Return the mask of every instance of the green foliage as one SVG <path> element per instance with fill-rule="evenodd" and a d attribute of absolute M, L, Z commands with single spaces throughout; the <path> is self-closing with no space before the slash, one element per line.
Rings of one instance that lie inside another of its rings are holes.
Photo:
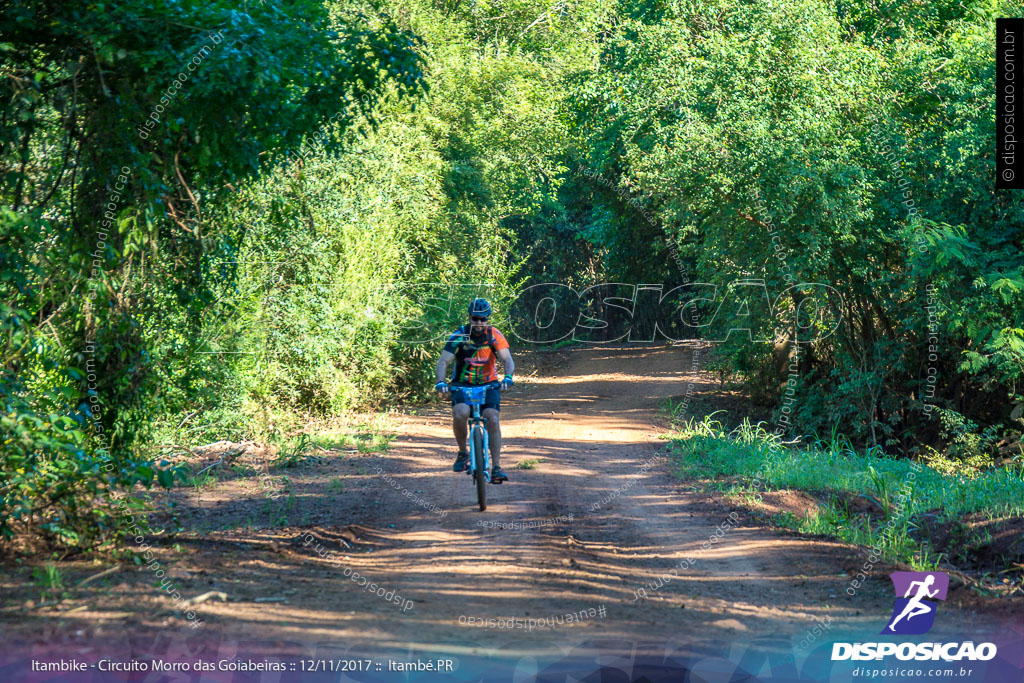
<path fill-rule="evenodd" d="M 55 599 L 65 587 L 62 574 L 59 569 L 53 563 L 46 563 L 44 566 L 35 568 L 32 573 L 33 578 L 41 592 L 40 597 L 40 602 L 45 602 L 49 594 L 50 599 Z"/>
<path fill-rule="evenodd" d="M 0 253 L 0 350 L 5 363 L 0 368 L 0 446 L 0 538 L 35 535 L 45 543 L 74 546 L 91 544 L 121 527 L 120 516 L 114 509 L 113 493 L 140 483 L 149 487 L 158 471 L 149 462 L 130 453 L 113 453 L 104 434 L 94 428 L 100 413 L 93 391 L 81 393 L 82 382 L 88 382 L 88 370 L 71 365 L 51 320 L 61 311 L 50 311 L 43 333 L 37 326 L 39 313 L 32 313 L 41 295 L 39 284 L 45 266 L 31 257 L 34 248 L 53 227 L 37 212 L 22 215 L 3 207 L 0 211 L 0 239 L 6 246 Z"/>
<path fill-rule="evenodd" d="M 526 56 L 481 53 L 446 36 L 434 48 L 426 68 L 433 75 L 428 97 L 404 100 L 397 89 L 383 88 L 371 113 L 344 130 L 328 129 L 342 141 L 340 151 L 318 144 L 307 145 L 223 205 L 224 221 L 248 225 L 237 259 L 243 263 L 235 280 L 224 285 L 237 304 L 231 321 L 215 320 L 203 336 L 229 372 L 211 375 L 226 386 L 204 401 L 212 434 L 227 429 L 258 438 L 280 428 L 296 413 L 325 416 L 429 395 L 439 343 L 464 319 L 465 303 L 475 295 L 488 295 L 496 308 L 495 325 L 509 333 L 517 271 L 523 267 L 516 245 L 531 221 L 540 220 L 556 200 L 559 144 L 566 132 L 557 112 L 561 102 L 545 88 L 550 70 Z M 426 22 L 414 28 L 432 39 L 438 28 Z"/>
<path fill-rule="evenodd" d="M 933 467 L 959 473 L 972 472 L 992 465 L 996 444 L 999 439 L 999 428 L 992 424 L 980 431 L 978 425 L 955 411 L 938 408 L 937 410 L 942 430 L 941 434 L 947 446 L 945 455 L 939 454 L 933 448 L 930 461 Z"/>
<path fill-rule="evenodd" d="M 393 426 L 389 422 L 387 414 L 381 414 L 373 420 L 366 422 L 358 422 L 342 428 L 332 429 L 317 429 L 312 437 L 313 443 L 319 448 L 327 450 L 353 450 L 362 453 L 380 453 L 386 451 L 389 443 L 397 436 Z"/>
<path fill-rule="evenodd" d="M 60 2 L 8 3 L 0 14 L 3 60 L 0 90 L 0 168 L 0 231 L 4 243 L 0 289 L 4 336 L 0 391 L 4 398 L 0 491 L 0 535 L 42 534 L 45 540 L 74 547 L 86 547 L 123 527 L 111 510 L 112 493 L 154 483 L 170 487 L 175 475 L 142 449 L 157 414 L 176 414 L 196 400 L 209 400 L 220 390 L 229 367 L 196 354 L 204 348 L 203 329 L 230 316 L 236 301 L 225 297 L 245 227 L 209 221 L 209 208 L 260 170 L 261 162 L 300 144 L 325 118 L 334 117 L 339 129 L 371 109 L 387 82 L 400 93 L 416 90 L 423 79 L 416 39 L 385 15 L 307 0 L 282 5 L 259 3 L 244 11 L 227 2 L 185 4 L 125 0 L 104 5 L 103 11 Z M 337 134 L 322 141 L 336 146 Z"/>
<path fill-rule="evenodd" d="M 194 488 L 197 494 L 205 487 L 214 485 L 219 481 L 211 472 L 202 472 L 204 473 L 188 476 L 186 476 L 184 483 Z"/>
<path fill-rule="evenodd" d="M 170 488 L 185 471 L 157 461 L 148 447 L 157 441 L 182 448 L 222 438 L 275 441 L 287 465 L 330 445 L 377 453 L 388 437 L 307 433 L 308 420 L 428 397 L 440 341 L 464 319 L 465 301 L 486 294 L 512 344 L 541 299 L 516 296 L 532 283 L 559 282 L 580 292 L 598 282 L 704 284 L 686 314 L 671 326 L 675 335 L 721 339 L 708 368 L 770 402 L 792 397 L 790 419 L 799 434 L 843 434 L 852 445 L 927 456 L 950 472 L 977 472 L 1020 448 L 1024 345 L 1024 207 L 1020 193 L 994 191 L 991 35 L 994 17 L 1020 14 L 1013 2 L 938 0 L 883 13 L 863 0 L 698 0 L 628 3 L 515 0 L 509 3 L 323 1 L 168 3 L 157 0 L 117 0 L 97 10 L 72 3 L 16 1 L 0 10 L 0 288 L 0 536 L 39 536 L 49 543 L 82 548 L 125 531 L 113 499 L 155 484 Z M 588 341 L 606 341 L 606 302 L 592 289 L 579 308 Z M 766 339 L 804 342 L 791 378 Z M 763 280 L 774 311 L 735 284 Z M 873 496 L 887 506 L 889 476 L 878 466 Z M 798 283 L 823 283 L 836 291 L 815 310 L 814 290 Z"/>
<path fill-rule="evenodd" d="M 684 261 L 696 263 L 696 279 L 721 288 L 701 309 L 705 323 L 717 309 L 718 317 L 701 335 L 721 340 L 730 327 L 751 327 L 752 338 L 797 339 L 798 311 L 807 291 L 789 290 L 774 313 L 737 322 L 730 283 L 751 277 L 764 281 L 772 300 L 795 282 L 828 283 L 842 296 L 828 299 L 829 314 L 815 323 L 839 320 L 836 331 L 802 347 L 793 422 L 800 433 L 827 433 L 837 424 L 858 443 L 914 452 L 943 440 L 931 407 L 955 408 L 980 424 L 996 425 L 1010 443 L 1020 436 L 1008 416 L 1024 371 L 1024 206 L 1018 193 L 993 189 L 993 102 L 985 89 L 994 77 L 990 43 L 994 17 L 1020 14 L 1012 3 L 962 3 L 951 0 L 903 8 L 894 17 L 861 3 L 697 1 L 671 4 L 616 21 L 601 44 L 600 68 L 577 81 L 572 102 L 577 129 L 584 138 L 589 173 L 607 187 L 628 188 L 629 203 L 604 192 L 602 228 L 589 233 L 606 255 L 606 271 L 627 282 L 656 282 L 665 275 L 664 233 L 678 245 Z M 755 394 L 781 395 L 766 345 L 735 334 L 717 349 L 719 357 L 747 380 Z"/>
<path fill-rule="evenodd" d="M 847 493 L 872 499 L 882 508 L 884 521 L 874 526 L 863 518 L 854 526 L 852 515 L 834 500 L 821 506 L 818 515 L 789 523 L 804 533 L 826 533 L 857 544 L 880 548 L 886 557 L 905 561 L 922 568 L 930 560 L 919 557 L 919 544 L 910 537 L 915 520 L 925 513 L 938 515 L 941 520 L 953 520 L 977 511 L 992 519 L 1024 514 L 1024 472 L 1011 469 L 969 470 L 962 465 L 956 470 L 947 469 L 948 461 L 930 460 L 916 472 L 913 462 L 885 456 L 879 449 L 854 450 L 846 438 L 835 436 L 831 442 L 819 441 L 798 449 L 781 446 L 778 437 L 748 422 L 728 432 L 716 421 L 706 416 L 702 421 L 688 420 L 670 434 L 670 452 L 681 476 L 706 478 L 737 477 L 725 490 L 731 495 L 742 495 L 772 489 L 796 489 L 818 493 Z"/>
<path fill-rule="evenodd" d="M 313 447 L 313 443 L 308 433 L 302 433 L 295 439 L 281 446 L 274 462 L 275 467 L 289 468 L 300 464 L 307 456 L 309 452 Z"/>
<path fill-rule="evenodd" d="M 702 421 L 691 420 L 680 426 L 672 436 L 674 451 L 681 457 L 680 464 L 687 474 L 713 477 L 719 475 L 741 475 L 749 479 L 753 473 L 761 472 L 765 483 L 775 488 L 793 488 L 811 491 L 849 491 L 855 493 L 869 493 L 879 499 L 891 501 L 907 481 L 913 485 L 913 495 L 888 507 L 904 509 L 911 513 L 940 510 L 942 515 L 950 518 L 972 512 L 984 512 L 991 515 L 1020 515 L 1024 510 L 1024 479 L 1019 472 L 1008 468 L 971 471 L 972 477 L 944 473 L 927 466 L 910 478 L 913 463 L 909 460 L 887 457 L 876 448 L 861 452 L 852 449 L 847 440 L 819 441 L 802 449 L 788 449 L 780 444 L 778 437 L 765 431 L 762 425 L 745 424 L 727 433 L 716 421 L 706 418 Z"/>

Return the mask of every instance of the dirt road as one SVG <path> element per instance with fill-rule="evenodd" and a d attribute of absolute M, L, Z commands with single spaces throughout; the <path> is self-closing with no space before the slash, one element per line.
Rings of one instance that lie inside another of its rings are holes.
<path fill-rule="evenodd" d="M 690 348 L 640 346 L 576 349 L 548 355 L 540 373 L 504 396 L 501 415 L 505 444 L 501 460 L 513 481 L 489 488 L 489 509 L 479 513 L 469 477 L 450 471 L 454 451 L 447 408 L 398 418 L 397 435 L 386 455 L 342 457 L 289 473 L 294 499 L 284 527 L 261 523 L 230 529 L 269 502 L 250 480 L 225 480 L 189 500 L 194 509 L 184 526 L 202 531 L 154 541 L 159 559 L 183 597 L 221 590 L 229 600 L 209 599 L 195 607 L 203 634 L 282 643 L 341 642 L 350 653 L 419 650 L 456 654 L 500 648 L 509 656 L 557 652 L 582 643 L 600 641 L 602 648 L 635 649 L 637 643 L 736 642 L 767 634 L 797 640 L 825 621 L 833 638 L 847 631 L 881 628 L 892 607 L 892 587 L 881 564 L 853 597 L 847 594 L 853 568 L 864 563 L 864 552 L 838 543 L 752 526 L 744 512 L 672 476 L 659 437 L 667 427 L 657 410 L 663 398 L 685 394 L 688 381 L 701 392 L 709 378 L 689 375 Z M 147 567 L 130 566 L 75 591 L 64 607 L 4 605 L 2 623 L 12 638 L 38 642 L 43 638 L 99 640 L 178 629 L 193 634 Z M 934 629 L 968 629 L 982 617 L 964 609 Z M 364 576 L 382 589 L 379 596 L 352 576 Z M 528 624 L 563 616 L 555 628 Z M 517 462 L 541 459 L 534 469 L 516 469 Z M 80 567 L 79 577 L 98 570 Z"/>

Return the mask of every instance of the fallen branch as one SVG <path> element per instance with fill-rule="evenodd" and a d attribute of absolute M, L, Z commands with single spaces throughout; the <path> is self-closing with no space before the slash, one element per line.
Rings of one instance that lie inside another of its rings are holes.
<path fill-rule="evenodd" d="M 220 465 L 224 463 L 225 459 L 231 458 L 232 460 L 244 452 L 244 448 L 240 450 L 236 450 L 226 451 L 225 452 L 218 461 L 208 466 L 197 472 L 195 476 L 199 476 L 208 470 Z"/>
<path fill-rule="evenodd" d="M 191 413 L 184 418 L 178 426 L 175 431 L 180 430 L 183 425 L 190 419 L 199 413 L 201 411 L 197 410 Z"/>
<path fill-rule="evenodd" d="M 197 477 L 202 474 L 208 470 L 220 465 L 224 462 L 224 455 L 218 461 L 204 468 L 198 472 L 193 476 Z"/>
<path fill-rule="evenodd" d="M 94 580 L 111 574 L 121 569 L 121 565 L 116 565 L 96 574 L 88 577 L 79 582 L 75 587 L 81 587 Z"/>
<path fill-rule="evenodd" d="M 194 234 L 197 240 L 200 239 L 201 211 L 199 204 L 185 180 L 181 172 L 179 165 L 179 151 L 175 151 L 174 160 L 175 170 L 180 181 L 187 193 L 197 212 L 197 221 Z"/>
<path fill-rule="evenodd" d="M 188 606 L 194 606 L 207 600 L 214 597 L 218 597 L 225 602 L 228 600 L 228 596 L 224 592 L 218 591 L 209 591 L 193 598 L 184 601 L 183 605 Z"/>

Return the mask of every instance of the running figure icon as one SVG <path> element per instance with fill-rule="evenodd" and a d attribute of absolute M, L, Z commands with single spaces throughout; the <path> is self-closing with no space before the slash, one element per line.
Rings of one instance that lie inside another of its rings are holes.
<path fill-rule="evenodd" d="M 895 632 L 895 624 L 905 617 L 908 621 L 914 617 L 930 613 L 934 610 L 933 606 L 921 602 L 925 598 L 933 598 L 941 591 L 937 588 L 933 591 L 928 590 L 935 582 L 935 575 L 928 574 L 924 580 L 911 582 L 903 597 L 908 598 L 916 585 L 918 588 L 917 593 L 907 603 L 902 611 L 888 626 L 889 631 Z"/>

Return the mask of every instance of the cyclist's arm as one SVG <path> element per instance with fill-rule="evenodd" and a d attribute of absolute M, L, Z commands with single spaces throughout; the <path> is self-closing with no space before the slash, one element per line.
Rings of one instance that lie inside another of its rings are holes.
<path fill-rule="evenodd" d="M 497 355 L 502 362 L 504 369 L 505 375 L 513 375 L 515 365 L 509 350 L 508 348 L 502 348 L 497 351 Z"/>
<path fill-rule="evenodd" d="M 442 382 L 446 381 L 445 376 L 446 378 L 447 369 L 451 361 L 455 356 L 454 354 L 448 351 L 442 351 L 442 352 L 436 366 L 436 382 Z"/>

